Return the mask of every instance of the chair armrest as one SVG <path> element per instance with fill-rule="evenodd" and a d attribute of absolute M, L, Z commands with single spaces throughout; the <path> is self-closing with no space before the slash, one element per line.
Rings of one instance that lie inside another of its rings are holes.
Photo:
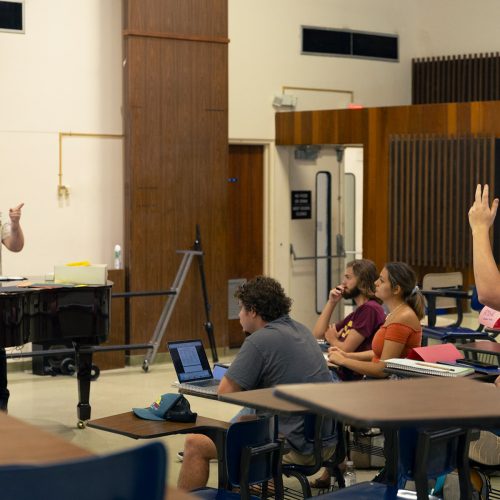
<path fill-rule="evenodd" d="M 457 289 L 454 287 L 452 288 L 443 288 L 428 290 L 421 290 L 421 293 L 426 297 L 448 297 L 460 299 L 459 298 L 467 299 L 471 297 L 470 293 L 466 291 Z"/>
<path fill-rule="evenodd" d="M 471 295 L 466 291 L 458 289 L 455 287 L 445 288 L 447 287 L 430 290 L 421 290 L 422 293 L 427 300 L 428 316 L 428 326 L 431 327 L 435 326 L 436 322 L 436 298 L 446 297 L 456 299 L 457 315 L 457 320 L 452 326 L 460 326 L 463 317 L 463 313 L 461 299 L 470 299 Z"/>

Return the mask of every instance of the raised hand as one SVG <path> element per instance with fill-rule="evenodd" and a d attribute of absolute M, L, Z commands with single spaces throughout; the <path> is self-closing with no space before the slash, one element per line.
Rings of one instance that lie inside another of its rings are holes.
<path fill-rule="evenodd" d="M 489 187 L 486 183 L 483 188 L 478 183 L 476 190 L 474 202 L 468 213 L 469 221 L 472 231 L 484 229 L 488 230 L 494 221 L 499 203 L 498 197 L 494 199 L 491 206 L 489 204 Z"/>
<path fill-rule="evenodd" d="M 343 291 L 345 287 L 342 285 L 338 285 L 338 286 L 330 290 L 329 296 L 329 300 L 332 304 L 336 304 L 341 300 Z"/>
<path fill-rule="evenodd" d="M 21 203 L 15 207 L 9 209 L 9 215 L 10 219 L 13 224 L 18 224 L 21 217 L 21 210 L 25 203 Z"/>

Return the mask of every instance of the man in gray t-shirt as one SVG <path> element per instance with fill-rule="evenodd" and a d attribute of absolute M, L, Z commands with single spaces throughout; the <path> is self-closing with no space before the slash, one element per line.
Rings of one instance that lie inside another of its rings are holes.
<path fill-rule="evenodd" d="M 240 351 L 226 373 L 226 377 L 239 386 L 239 390 L 248 390 L 272 387 L 279 384 L 289 384 L 319 382 L 330 382 L 332 378 L 320 348 L 309 330 L 304 326 L 285 315 L 267 324 L 253 333 L 245 341 Z M 279 430 L 287 439 L 286 447 L 305 455 L 313 454 L 312 443 L 306 443 L 303 430 L 303 418 L 299 416 L 279 416 Z"/>
<path fill-rule="evenodd" d="M 220 383 L 219 394 L 271 387 L 280 384 L 322 382 L 332 381 L 326 362 L 316 340 L 307 328 L 289 317 L 291 299 L 286 296 L 280 284 L 272 278 L 260 276 L 240 286 L 235 295 L 240 303 L 239 319 L 244 331 L 249 335 Z M 214 443 L 205 435 L 188 435 L 185 442 L 183 463 L 178 480 L 178 488 L 190 490 L 205 486 L 208 479 L 209 460 L 216 457 L 216 449 Z M 286 438 L 286 448 L 291 451 L 285 455 L 283 461 L 290 463 L 308 463 L 312 458 L 312 444 L 305 441 L 303 416 L 279 416 L 279 430 Z M 333 454 L 335 441 L 328 442 L 325 459 Z"/>

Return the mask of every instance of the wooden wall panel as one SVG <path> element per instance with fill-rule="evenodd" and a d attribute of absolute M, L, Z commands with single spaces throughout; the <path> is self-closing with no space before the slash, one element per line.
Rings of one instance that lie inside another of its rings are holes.
<path fill-rule="evenodd" d="M 124 94 L 126 166 L 125 170 L 126 196 L 125 258 L 128 290 L 152 290 L 167 289 L 172 285 L 182 257 L 175 252 L 191 248 L 195 238 L 195 225 L 200 224 L 208 290 L 217 344 L 227 346 L 226 241 L 228 131 L 227 118 L 227 0 L 130 0 L 124 4 L 125 90 Z M 207 346 L 203 324 L 205 320 L 198 267 L 194 262 L 173 313 L 162 346 L 163 351 L 166 338 L 202 338 Z M 166 298 L 131 298 L 129 341 L 135 343 L 150 340 Z"/>
<path fill-rule="evenodd" d="M 388 259 L 406 262 L 413 266 L 462 269 L 472 266 L 472 242 L 465 208 L 472 202 L 477 182 L 487 182 L 494 192 L 495 150 L 494 137 L 470 136 L 398 135 L 390 137 L 390 172 L 388 180 L 390 187 L 389 212 Z"/>
<path fill-rule="evenodd" d="M 487 101 L 481 102 L 368 108 L 359 110 L 341 110 L 276 113 L 276 145 L 325 144 L 361 144 L 364 149 L 364 200 L 363 243 L 364 255 L 368 258 L 373 259 L 380 268 L 388 259 L 389 163 L 389 136 L 395 134 L 432 134 L 451 135 L 482 134 L 500 137 L 500 101 Z M 466 277 L 472 278 L 471 268 L 465 269 Z M 304 123 L 314 123 L 314 128 L 304 128 Z M 467 211 L 468 207 L 459 206 L 457 210 Z"/>
<path fill-rule="evenodd" d="M 139 32 L 144 35 L 156 33 L 161 36 L 171 35 L 176 36 L 207 37 L 219 37 L 227 42 L 227 2 L 219 0 L 126 0 L 124 7 L 124 27 L 127 32 Z"/>
<path fill-rule="evenodd" d="M 412 103 L 417 104 L 482 101 L 498 99 L 498 95 L 500 88 L 500 75 L 497 70 L 497 66 L 500 59 L 500 53 L 493 53 L 489 54 L 476 54 L 412 59 Z"/>

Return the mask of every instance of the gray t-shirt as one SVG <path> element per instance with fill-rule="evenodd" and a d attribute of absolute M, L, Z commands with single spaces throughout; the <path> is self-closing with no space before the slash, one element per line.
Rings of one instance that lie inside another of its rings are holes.
<path fill-rule="evenodd" d="M 303 325 L 293 320 L 287 315 L 268 323 L 265 327 L 251 334 L 244 342 L 238 354 L 226 373 L 227 377 L 246 390 L 272 387 L 279 384 L 289 384 L 323 382 L 331 382 L 332 378 L 321 350 L 311 332 Z M 304 436 L 304 424 L 303 417 L 297 416 L 279 416 L 279 432 L 286 436 L 289 445 L 301 454 L 312 454 L 312 443 L 307 442 Z M 335 439 L 325 445 L 331 446 L 335 444 Z"/>

